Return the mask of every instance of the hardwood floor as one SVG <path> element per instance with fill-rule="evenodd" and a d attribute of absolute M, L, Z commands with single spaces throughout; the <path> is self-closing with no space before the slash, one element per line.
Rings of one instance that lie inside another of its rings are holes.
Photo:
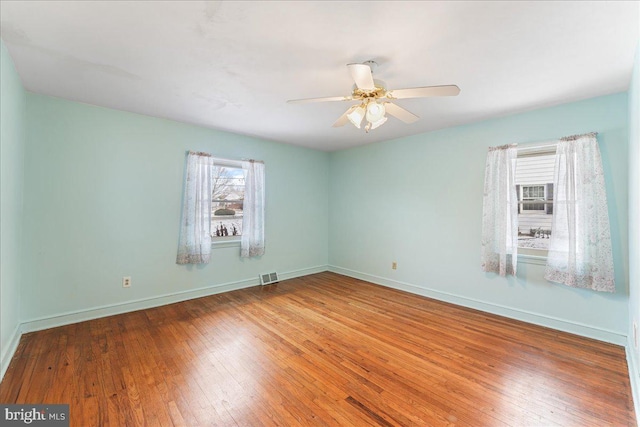
<path fill-rule="evenodd" d="M 71 426 L 259 426 L 263 425 L 390 426 L 528 426 L 630 426 L 636 426 L 624 348 L 404 293 L 331 273 L 321 273 L 268 286 L 251 288 L 166 306 L 66 326 L 24 335 L 0 388 L 0 403 L 70 403 Z"/>

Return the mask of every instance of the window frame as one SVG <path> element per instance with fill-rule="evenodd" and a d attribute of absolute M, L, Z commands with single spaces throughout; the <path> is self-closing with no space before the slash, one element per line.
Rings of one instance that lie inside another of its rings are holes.
<path fill-rule="evenodd" d="M 214 230 L 213 225 L 213 211 L 212 214 L 212 230 L 211 241 L 212 247 L 220 248 L 231 247 L 236 247 L 240 246 L 241 242 L 242 235 L 241 234 L 233 236 L 215 236 L 213 233 Z M 222 159 L 214 158 L 214 167 L 224 167 L 243 170 L 243 171 L 246 176 L 246 171 L 243 167 L 243 162 L 238 160 Z M 213 197 L 212 202 L 213 204 Z"/>
<path fill-rule="evenodd" d="M 528 183 L 518 184 L 518 198 L 519 210 L 518 215 L 523 214 L 529 214 L 550 215 L 553 219 L 554 211 L 553 207 L 554 199 L 548 200 L 548 192 L 547 183 L 539 183 Z M 519 145 L 517 158 L 551 155 L 555 155 L 558 141 L 548 141 L 546 142 Z M 543 210 L 525 210 L 524 207 L 523 187 L 542 186 L 544 190 L 544 201 L 540 202 L 544 204 Z M 548 249 L 529 248 L 518 246 L 518 261 L 529 264 L 540 265 L 546 265 L 546 261 L 548 254 Z M 549 202 L 552 206 L 552 213 L 548 213 L 548 209 L 546 207 Z"/>
<path fill-rule="evenodd" d="M 520 213 L 535 214 L 546 214 L 546 208 L 545 206 L 547 202 L 547 184 L 520 184 L 520 193 L 519 202 L 521 206 L 521 210 Z M 524 199 L 524 191 L 525 187 L 530 188 L 535 188 L 542 187 L 543 193 L 543 197 L 542 201 L 532 198 Z M 525 209 L 525 203 L 529 204 L 535 203 L 542 204 L 542 209 Z"/>

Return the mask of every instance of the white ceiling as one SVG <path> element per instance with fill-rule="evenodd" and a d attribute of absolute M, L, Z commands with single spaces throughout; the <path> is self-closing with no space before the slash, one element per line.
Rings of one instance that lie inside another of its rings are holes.
<path fill-rule="evenodd" d="M 0 1 L 1 34 L 27 90 L 37 93 L 324 150 L 340 149 L 627 90 L 639 37 L 640 15 L 638 2 L 578 2 L 574 1 L 510 2 L 412 2 L 390 1 L 365 2 L 309 1 L 182 2 L 128 1 Z M 345 64 L 375 59 L 379 65 L 374 74 L 392 89 L 419 86 L 455 84 L 461 88 L 460 96 L 400 100 L 396 102 L 422 118 L 409 126 L 394 118 L 368 134 L 349 125 L 337 129 L 330 126 L 352 103 L 340 102 L 299 105 L 285 103 L 287 99 L 348 95 L 353 84 Z"/>

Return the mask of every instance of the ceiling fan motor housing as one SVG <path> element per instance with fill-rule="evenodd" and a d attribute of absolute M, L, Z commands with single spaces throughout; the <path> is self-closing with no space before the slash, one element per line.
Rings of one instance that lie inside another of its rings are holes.
<path fill-rule="evenodd" d="M 352 93 L 352 98 L 355 99 L 364 100 L 373 98 L 374 99 L 385 97 L 387 90 L 386 85 L 382 80 L 374 79 L 375 90 L 367 90 L 358 88 L 354 83 Z"/>

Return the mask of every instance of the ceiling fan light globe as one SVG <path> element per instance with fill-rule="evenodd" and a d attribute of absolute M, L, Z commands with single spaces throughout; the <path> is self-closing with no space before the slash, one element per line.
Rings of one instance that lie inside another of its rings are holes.
<path fill-rule="evenodd" d="M 370 102 L 367 106 L 367 111 L 366 116 L 367 120 L 373 123 L 378 121 L 382 119 L 385 115 L 385 109 L 384 105 L 376 102 Z"/>
<path fill-rule="evenodd" d="M 370 122 L 372 131 L 374 129 L 375 129 L 383 124 L 387 121 L 387 117 L 385 116 L 382 117 L 382 118 L 377 121 L 373 122 Z"/>
<path fill-rule="evenodd" d="M 347 116 L 347 117 L 351 123 L 359 129 L 361 128 L 361 124 L 363 119 L 365 115 L 365 111 L 363 107 L 359 106 L 350 113 Z"/>

